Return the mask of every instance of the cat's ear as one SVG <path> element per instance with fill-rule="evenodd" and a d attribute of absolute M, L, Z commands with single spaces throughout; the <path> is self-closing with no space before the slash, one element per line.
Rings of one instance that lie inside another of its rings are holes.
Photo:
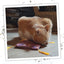
<path fill-rule="evenodd" d="M 46 32 L 47 31 L 49 31 L 50 27 L 50 25 L 49 24 L 45 25 Z"/>

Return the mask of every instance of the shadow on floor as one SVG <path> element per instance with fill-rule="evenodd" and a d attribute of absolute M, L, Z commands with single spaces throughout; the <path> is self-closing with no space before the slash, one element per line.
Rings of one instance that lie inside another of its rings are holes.
<path fill-rule="evenodd" d="M 29 48 L 31 47 L 27 48 L 22 47 L 24 48 L 20 47 L 19 48 L 17 47 L 16 46 L 17 43 L 21 42 L 21 41 L 20 37 L 16 37 L 14 38 L 6 43 L 8 44 L 6 45 L 11 45 L 16 47 L 13 48 L 23 49 L 27 51 L 32 50 L 36 50 L 34 49 Z M 43 48 L 47 46 L 48 45 L 43 46 L 45 45 L 41 45 L 37 43 L 36 44 L 40 45 L 40 48 Z M 30 44 L 29 42 L 28 44 Z M 33 41 L 33 43 L 34 43 L 34 42 Z M 34 44 L 34 46 L 35 46 L 35 45 Z"/>
<path fill-rule="evenodd" d="M 16 37 L 6 43 L 9 45 L 12 45 L 13 46 L 17 44 L 19 41 L 20 43 L 21 38 L 20 40 L 20 37 Z"/>

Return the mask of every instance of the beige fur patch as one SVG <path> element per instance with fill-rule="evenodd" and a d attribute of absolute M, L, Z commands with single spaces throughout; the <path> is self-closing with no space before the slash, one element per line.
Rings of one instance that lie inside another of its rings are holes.
<path fill-rule="evenodd" d="M 29 39 L 33 38 L 32 37 L 31 34 L 27 31 L 25 31 L 24 36 Z"/>

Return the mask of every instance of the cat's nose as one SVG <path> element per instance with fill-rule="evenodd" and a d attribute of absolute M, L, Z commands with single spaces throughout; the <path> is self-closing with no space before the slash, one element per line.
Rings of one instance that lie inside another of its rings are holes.
<path fill-rule="evenodd" d="M 44 44 L 47 45 L 48 43 L 46 40 Z"/>
<path fill-rule="evenodd" d="M 44 46 L 45 46 L 49 43 L 46 41 L 45 41 L 41 44 Z"/>

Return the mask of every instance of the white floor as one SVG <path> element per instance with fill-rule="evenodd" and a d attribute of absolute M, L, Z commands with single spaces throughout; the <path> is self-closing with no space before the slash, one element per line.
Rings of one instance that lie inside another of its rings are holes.
<path fill-rule="evenodd" d="M 38 50 L 31 50 L 27 51 L 23 49 L 15 49 L 14 47 L 9 49 L 8 52 L 8 58 L 26 58 L 30 57 L 28 58 L 35 57 L 53 57 L 58 56 L 58 38 L 57 40 L 58 36 L 56 35 L 51 35 L 51 37 L 49 41 L 49 42 L 53 42 L 52 41 L 56 43 L 48 43 L 47 47 L 39 49 L 42 51 L 47 52 L 51 55 L 45 55 L 38 52 Z M 13 39 L 14 37 L 18 37 L 18 33 L 7 33 L 7 39 L 8 41 Z M 9 46 L 9 45 L 8 44 L 8 46 Z"/>

